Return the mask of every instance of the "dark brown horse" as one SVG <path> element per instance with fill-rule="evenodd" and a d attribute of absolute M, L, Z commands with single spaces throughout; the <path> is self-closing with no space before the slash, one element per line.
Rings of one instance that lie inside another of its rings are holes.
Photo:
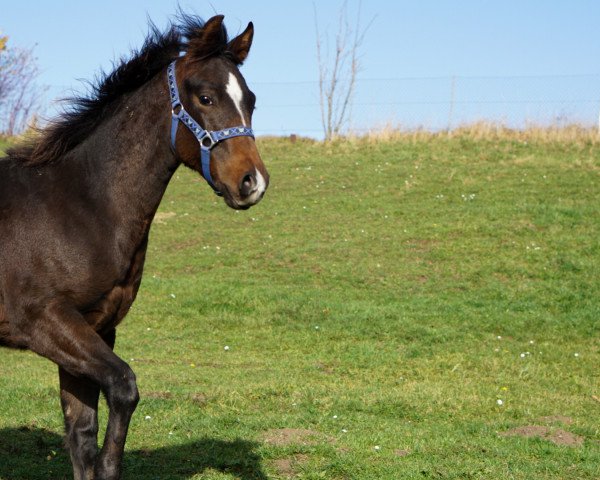
<path fill-rule="evenodd" d="M 242 34 L 229 41 L 220 15 L 204 23 L 195 17 L 182 15 L 180 24 L 161 34 L 153 27 L 142 49 L 99 82 L 89 97 L 77 99 L 71 109 L 43 131 L 32 144 L 13 149 L 0 162 L 0 345 L 31 350 L 58 364 L 62 407 L 66 425 L 66 441 L 73 465 L 75 479 L 120 479 L 122 458 L 129 422 L 139 398 L 134 374 L 126 362 L 113 353 L 115 329 L 131 307 L 140 284 L 151 222 L 171 177 L 181 163 L 201 173 L 231 208 L 245 209 L 261 200 L 270 179 L 254 143 L 250 122 L 255 99 L 237 68 L 248 56 L 254 31 L 251 23 Z M 102 449 L 98 452 L 98 393 L 104 393 L 110 412 Z M 207 170 L 202 168 L 201 158 L 208 161 Z"/>

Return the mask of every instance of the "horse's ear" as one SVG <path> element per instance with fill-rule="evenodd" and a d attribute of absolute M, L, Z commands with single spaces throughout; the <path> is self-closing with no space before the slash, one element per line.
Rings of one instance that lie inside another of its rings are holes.
<path fill-rule="evenodd" d="M 226 44 L 227 34 L 223 24 L 224 15 L 217 15 L 212 17 L 199 29 L 194 34 L 189 40 L 188 52 L 193 56 L 199 58 L 203 58 L 213 53 Z"/>
<path fill-rule="evenodd" d="M 238 61 L 239 64 L 243 63 L 247 57 L 252 43 L 254 31 L 253 23 L 249 21 L 249 23 L 245 30 L 239 35 L 229 42 L 227 49 L 229 51 L 233 54 Z"/>
<path fill-rule="evenodd" d="M 202 34 L 202 39 L 205 43 L 210 44 L 215 44 L 224 43 L 223 40 L 226 36 L 226 32 L 223 26 L 224 15 L 217 15 L 210 18 L 204 25 L 201 30 Z"/>

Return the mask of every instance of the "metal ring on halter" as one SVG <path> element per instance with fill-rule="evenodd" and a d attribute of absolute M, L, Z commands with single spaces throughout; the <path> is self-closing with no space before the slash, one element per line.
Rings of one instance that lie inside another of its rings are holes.
<path fill-rule="evenodd" d="M 214 139 L 210 133 L 211 132 L 205 131 L 205 135 L 201 138 L 199 140 L 201 147 L 210 150 L 220 141 Z M 211 142 L 207 145 L 205 142 L 205 140 L 209 140 Z"/>
<path fill-rule="evenodd" d="M 172 104 L 171 112 L 173 117 L 177 117 L 180 113 L 183 108 L 182 104 L 179 102 L 175 102 L 177 103 Z M 178 111 L 175 110 L 178 109 Z"/>

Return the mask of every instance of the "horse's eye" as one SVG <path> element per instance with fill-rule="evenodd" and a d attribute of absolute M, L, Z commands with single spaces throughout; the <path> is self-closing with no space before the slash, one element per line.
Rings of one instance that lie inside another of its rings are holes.
<path fill-rule="evenodd" d="M 199 98 L 202 105 L 207 106 L 212 105 L 213 103 L 211 98 L 205 95 L 201 95 Z"/>

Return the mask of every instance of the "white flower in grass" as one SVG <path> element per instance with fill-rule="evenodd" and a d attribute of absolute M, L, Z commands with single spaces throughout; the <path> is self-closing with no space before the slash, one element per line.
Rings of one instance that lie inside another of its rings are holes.
<path fill-rule="evenodd" d="M 150 420 L 152 417 L 148 415 L 146 415 L 145 418 L 145 420 Z"/>
<path fill-rule="evenodd" d="M 496 402 L 498 406 L 502 406 L 504 402 L 503 401 L 502 399 L 497 399 Z"/>
<path fill-rule="evenodd" d="M 230 348 L 227 344 L 225 347 L 224 345 L 224 350 L 227 351 L 231 350 L 230 349 Z"/>
<path fill-rule="evenodd" d="M 374 450 L 377 451 L 378 451 L 382 448 L 378 445 L 376 445 L 375 447 L 374 445 Z"/>

